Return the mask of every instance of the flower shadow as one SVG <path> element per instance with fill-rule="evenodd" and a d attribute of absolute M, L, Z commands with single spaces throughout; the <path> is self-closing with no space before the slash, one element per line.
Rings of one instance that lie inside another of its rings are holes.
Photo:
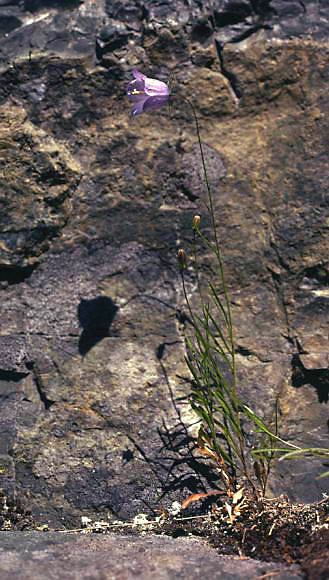
<path fill-rule="evenodd" d="M 85 356 L 94 346 L 104 338 L 110 336 L 110 328 L 116 315 L 118 308 L 111 298 L 104 296 L 98 296 L 97 298 L 91 299 L 81 299 L 81 300 L 78 306 L 78 317 L 82 332 L 79 341 L 78 349 L 81 356 Z"/>

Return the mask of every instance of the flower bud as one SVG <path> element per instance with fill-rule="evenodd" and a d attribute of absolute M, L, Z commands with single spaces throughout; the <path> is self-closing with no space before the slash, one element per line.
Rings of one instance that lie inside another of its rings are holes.
<path fill-rule="evenodd" d="M 199 215 L 195 215 L 193 218 L 192 223 L 192 228 L 195 230 L 199 229 L 201 218 Z"/>
<path fill-rule="evenodd" d="M 187 268 L 187 257 L 185 252 L 184 249 L 179 249 L 177 253 L 177 257 L 179 265 L 182 270 Z"/>

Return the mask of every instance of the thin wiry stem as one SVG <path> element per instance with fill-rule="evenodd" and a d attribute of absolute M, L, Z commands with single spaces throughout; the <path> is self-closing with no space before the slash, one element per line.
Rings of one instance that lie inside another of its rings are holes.
<path fill-rule="evenodd" d="M 234 338 L 231 306 L 228 292 L 224 272 L 224 268 L 217 231 L 214 208 L 213 199 L 205 161 L 198 120 L 195 108 L 191 100 L 185 97 L 184 96 L 184 99 L 189 105 L 192 111 L 195 122 L 196 129 L 202 164 L 209 203 L 209 212 L 210 214 L 215 243 L 215 251 L 218 262 L 221 280 L 222 282 L 226 308 L 229 322 L 228 329 L 231 346 L 232 367 L 233 381 L 233 387 L 236 391 L 237 378 L 236 373 L 235 347 Z"/>
<path fill-rule="evenodd" d="M 194 105 L 191 100 L 185 97 L 183 98 L 189 105 L 192 111 L 195 122 L 196 129 L 202 164 L 205 180 L 208 197 L 209 209 L 214 237 L 215 243 L 215 248 L 214 248 L 217 260 L 219 266 L 220 276 L 223 288 L 227 318 L 227 328 L 229 335 L 231 361 L 232 361 L 231 369 L 232 373 L 232 386 L 233 394 L 232 401 L 237 400 L 237 374 L 235 350 L 235 346 L 231 308 L 230 300 L 226 283 L 223 264 L 217 230 L 212 193 L 208 176 L 203 149 L 202 144 L 199 124 Z M 240 451 L 240 456 L 245 472 L 248 472 L 245 456 L 245 443 L 241 428 L 238 431 L 238 436 Z M 240 424 L 239 410 L 236 407 L 236 412 L 239 424 Z"/>

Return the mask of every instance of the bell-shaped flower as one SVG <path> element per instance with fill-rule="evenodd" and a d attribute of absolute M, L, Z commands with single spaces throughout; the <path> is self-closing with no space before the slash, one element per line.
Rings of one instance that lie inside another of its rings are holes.
<path fill-rule="evenodd" d="M 149 78 L 137 70 L 135 68 L 132 72 L 134 80 L 129 83 L 127 91 L 128 98 L 132 105 L 132 116 L 139 115 L 148 110 L 160 108 L 167 104 L 169 97 L 169 89 L 166 83 L 156 79 Z"/>

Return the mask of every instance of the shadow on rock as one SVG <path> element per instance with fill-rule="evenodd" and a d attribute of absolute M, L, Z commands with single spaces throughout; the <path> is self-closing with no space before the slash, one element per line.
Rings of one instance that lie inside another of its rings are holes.
<path fill-rule="evenodd" d="M 160 502 L 165 499 L 177 499 L 182 500 L 192 494 L 199 493 L 205 493 L 211 489 L 217 488 L 218 484 L 218 477 L 212 468 L 192 455 L 197 446 L 196 442 L 192 437 L 186 434 L 186 426 L 183 424 L 177 424 L 170 429 L 163 420 L 162 428 L 158 428 L 158 434 L 163 446 L 156 449 L 154 454 L 138 443 L 134 437 L 128 436 L 135 449 L 143 459 L 155 476 L 158 483 L 158 491 L 159 495 L 156 503 Z M 144 498 L 145 505 L 154 513 L 154 505 L 150 505 Z"/>
<path fill-rule="evenodd" d="M 291 365 L 292 367 L 292 384 L 296 389 L 304 385 L 309 385 L 316 389 L 318 397 L 319 403 L 328 403 L 329 397 L 329 368 L 309 369 L 306 368 L 300 358 L 299 354 L 293 354 Z"/>
<path fill-rule="evenodd" d="M 104 338 L 109 336 L 110 328 L 117 312 L 118 308 L 115 304 L 112 299 L 104 296 L 100 296 L 91 300 L 81 299 L 78 309 L 78 317 L 80 325 L 83 329 L 79 341 L 79 352 L 81 356 L 85 355 L 99 342 Z"/>
<path fill-rule="evenodd" d="M 174 396 L 165 365 L 162 361 L 163 348 L 160 353 L 158 347 L 156 354 L 163 373 L 177 421 L 174 425 L 170 426 L 162 418 L 162 426 L 157 428 L 158 440 L 161 444 L 147 447 L 143 446 L 136 441 L 135 437 L 128 435 L 129 439 L 154 475 L 158 483 L 158 494 L 157 503 L 165 499 L 186 499 L 189 495 L 201 492 L 205 493 L 218 487 L 218 474 L 208 465 L 194 456 L 194 452 L 198 446 L 195 438 L 190 434 L 182 416 L 180 403 L 188 403 L 189 396 L 178 399 Z M 145 505 L 154 512 L 153 507 L 144 500 Z"/>

